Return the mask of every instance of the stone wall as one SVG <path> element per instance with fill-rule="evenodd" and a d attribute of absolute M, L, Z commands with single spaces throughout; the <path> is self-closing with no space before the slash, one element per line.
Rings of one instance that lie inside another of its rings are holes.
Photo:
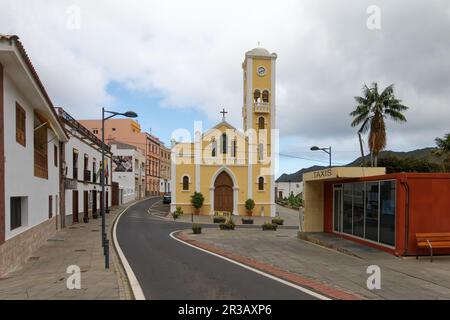
<path fill-rule="evenodd" d="M 32 228 L 31 228 L 8 240 L 0 246 L 0 276 L 13 271 L 26 262 L 33 252 L 46 243 L 47 240 L 56 234 L 56 216 L 50 219 Z"/>

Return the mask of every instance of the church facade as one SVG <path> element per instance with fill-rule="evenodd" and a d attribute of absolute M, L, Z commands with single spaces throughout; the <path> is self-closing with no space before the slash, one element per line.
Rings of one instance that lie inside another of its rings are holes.
<path fill-rule="evenodd" d="M 274 171 L 276 167 L 276 146 L 278 134 L 276 127 L 276 102 L 275 87 L 276 63 L 277 55 L 262 48 L 256 48 L 245 53 L 245 58 L 242 64 L 243 72 L 243 106 L 242 110 L 243 130 L 237 129 L 226 121 L 225 110 L 222 111 L 222 121 L 212 128 L 204 132 L 195 129 L 193 140 L 185 141 L 172 141 L 171 161 L 171 191 L 172 195 L 171 212 L 175 211 L 176 207 L 181 207 L 184 213 L 191 213 L 195 212 L 190 200 L 195 191 L 204 195 L 204 204 L 198 213 L 202 215 L 213 215 L 217 212 L 228 212 L 234 215 L 248 215 L 245 206 L 246 199 L 253 199 L 256 205 L 252 211 L 252 216 L 275 216 L 275 190 Z"/>

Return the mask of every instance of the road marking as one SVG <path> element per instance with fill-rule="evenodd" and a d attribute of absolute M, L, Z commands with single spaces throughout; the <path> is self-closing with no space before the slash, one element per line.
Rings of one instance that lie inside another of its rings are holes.
<path fill-rule="evenodd" d="M 131 287 L 135 300 L 144 300 L 146 299 L 142 289 L 132 269 L 121 248 L 117 240 L 116 232 L 118 223 L 122 215 L 131 207 L 137 204 L 137 202 L 130 205 L 122 211 L 114 221 L 113 234 L 113 242 L 120 259 L 123 265 Z M 148 200 L 149 199 L 145 199 L 141 201 Z"/>
<path fill-rule="evenodd" d="M 175 237 L 174 234 L 179 232 L 182 230 L 177 230 L 170 233 L 170 237 L 175 240 L 196 249 L 217 257 L 237 265 L 241 267 L 259 274 L 268 278 L 286 285 L 312 296 L 321 300 L 332 300 L 325 296 L 308 289 L 279 278 L 267 273 L 231 259 L 218 254 L 196 246 Z"/>

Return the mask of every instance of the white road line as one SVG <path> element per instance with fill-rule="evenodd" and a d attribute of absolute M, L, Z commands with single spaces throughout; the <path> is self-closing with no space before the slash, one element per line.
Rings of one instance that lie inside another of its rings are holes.
<path fill-rule="evenodd" d="M 170 233 L 170 237 L 175 240 L 196 249 L 217 257 L 237 265 L 241 267 L 259 274 L 268 278 L 286 285 L 312 296 L 321 300 L 332 300 L 325 296 L 310 290 L 282 279 L 249 266 L 238 262 L 228 258 L 202 248 L 193 245 L 178 238 L 173 235 L 176 233 L 181 231 L 179 230 Z"/>
<path fill-rule="evenodd" d="M 116 231 L 118 222 L 123 214 L 131 207 L 138 203 L 134 203 L 129 206 L 123 210 L 115 220 L 113 230 L 113 237 L 114 245 L 116 249 L 120 259 L 123 265 L 131 287 L 135 300 L 144 300 L 146 299 L 144 295 L 143 291 L 134 273 L 119 244 L 117 240 Z M 142 201 L 147 200 L 146 198 Z"/>

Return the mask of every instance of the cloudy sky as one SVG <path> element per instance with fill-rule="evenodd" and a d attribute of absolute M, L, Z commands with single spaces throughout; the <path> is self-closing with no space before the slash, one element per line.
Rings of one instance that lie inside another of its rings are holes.
<path fill-rule="evenodd" d="M 160 136 L 167 145 L 173 131 L 178 128 L 193 130 L 193 121 L 202 120 L 206 128 L 220 120 L 219 110 L 223 106 L 229 111 L 228 118 L 233 125 L 241 128 L 242 86 L 241 65 L 245 52 L 257 46 L 258 41 L 270 51 L 278 53 L 277 78 L 278 125 L 280 129 L 280 152 L 297 158 L 280 157 L 280 172 L 293 172 L 303 167 L 327 163 L 327 155 L 308 151 L 311 145 L 332 146 L 334 164 L 351 162 L 358 154 L 358 141 L 348 113 L 355 107 L 353 96 L 360 94 L 363 84 L 377 81 L 383 87 L 392 83 L 396 84 L 396 94 L 410 109 L 405 113 L 409 123 L 402 125 L 388 122 L 388 149 L 403 151 L 434 145 L 434 138 L 450 131 L 450 2 L 433 0 L 309 1 L 246 1 L 242 0 L 212 1 L 183 0 L 147 1 L 61 1 L 1 0 L 0 5 L 0 33 L 19 35 L 55 105 L 62 106 L 77 118 L 97 118 L 102 105 L 117 110 L 132 109 L 138 112 L 142 128 Z M 381 11 L 380 30 L 367 28 L 367 7 L 377 5 Z"/>

